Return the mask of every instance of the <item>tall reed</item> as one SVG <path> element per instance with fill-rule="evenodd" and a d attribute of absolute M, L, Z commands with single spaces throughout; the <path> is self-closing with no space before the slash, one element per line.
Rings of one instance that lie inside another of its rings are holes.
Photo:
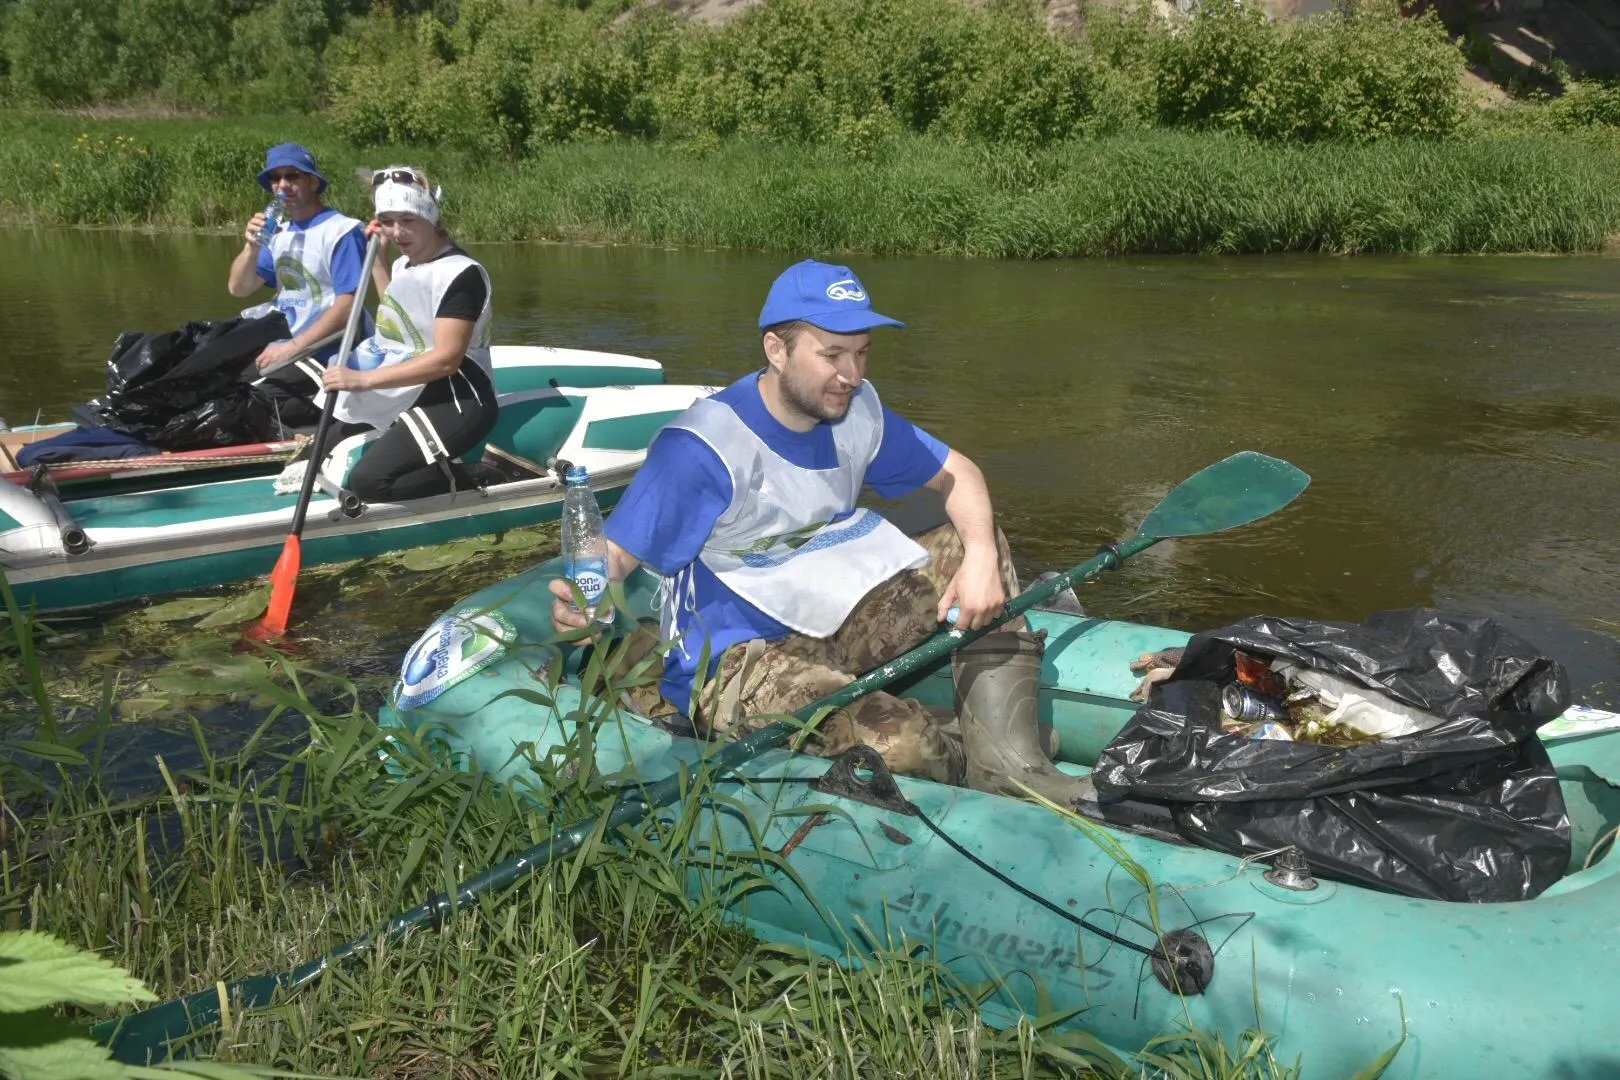
<path fill-rule="evenodd" d="M 794 149 L 742 141 L 681 144 L 586 142 L 547 147 L 513 164 L 396 147 L 360 152 L 313 120 L 275 126 L 276 137 L 307 139 L 332 177 L 335 204 L 362 214 L 364 195 L 344 181 L 355 164 L 399 157 L 422 162 L 445 178 L 451 224 L 467 240 L 615 241 L 832 253 L 867 252 L 1037 258 L 1161 252 L 1240 253 L 1294 251 L 1415 253 L 1596 251 L 1620 230 L 1620 149 L 1598 142 L 1538 133 L 1442 142 L 1390 140 L 1369 144 L 1286 144 L 1211 134 L 1159 132 L 1066 142 L 1035 151 L 901 135 L 880 139 L 859 154 L 832 147 Z M 13 222 L 237 228 L 265 197 L 252 181 L 269 127 L 184 121 L 96 124 L 0 114 L 0 217 Z"/>

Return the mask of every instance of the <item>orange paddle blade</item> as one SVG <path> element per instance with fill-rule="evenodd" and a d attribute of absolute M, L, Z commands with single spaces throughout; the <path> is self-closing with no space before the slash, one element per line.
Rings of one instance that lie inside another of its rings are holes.
<path fill-rule="evenodd" d="M 271 575 L 272 590 L 266 613 L 256 625 L 256 629 L 273 636 L 281 636 L 286 632 L 298 577 L 301 567 L 301 548 L 299 536 L 291 533 L 286 539 L 283 550 Z"/>

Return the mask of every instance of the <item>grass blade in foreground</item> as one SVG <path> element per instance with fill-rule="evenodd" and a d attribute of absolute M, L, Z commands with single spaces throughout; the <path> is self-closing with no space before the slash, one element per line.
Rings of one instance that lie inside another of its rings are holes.
<path fill-rule="evenodd" d="M 942 633 L 830 695 L 796 712 L 794 721 L 780 721 L 722 747 L 709 761 L 715 775 L 722 775 L 792 738 L 812 721 L 933 662 L 1080 581 L 1092 578 L 1162 539 L 1212 534 L 1253 522 L 1287 506 L 1308 486 L 1310 477 L 1287 462 L 1247 450 L 1208 467 L 1181 483 L 1151 512 L 1135 536 L 1106 547 L 1088 561 L 1017 596 L 994 624 L 975 631 Z M 398 915 L 373 934 L 355 939 L 291 971 L 255 976 L 99 1024 L 92 1032 L 121 1060 L 138 1063 L 164 1058 L 169 1042 L 217 1023 L 223 1007 L 252 1008 L 270 1004 L 278 991 L 294 991 L 381 940 L 393 940 L 411 929 L 436 924 L 457 908 L 475 905 L 482 893 L 506 887 L 525 874 L 577 850 L 591 835 L 642 821 L 654 808 L 674 803 L 681 795 L 682 777 L 673 774 L 620 797 L 609 812 L 553 833 L 547 840 L 461 883 L 453 898 L 441 893 Z"/>

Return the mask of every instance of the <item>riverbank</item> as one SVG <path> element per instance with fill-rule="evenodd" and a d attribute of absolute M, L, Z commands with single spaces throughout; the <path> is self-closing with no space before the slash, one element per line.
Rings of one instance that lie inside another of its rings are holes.
<path fill-rule="evenodd" d="M 0 112 L 0 220 L 12 224 L 234 229 L 263 204 L 254 180 L 266 144 L 291 137 L 311 144 L 332 181 L 331 202 L 353 213 L 365 213 L 366 189 L 350 176 L 355 168 L 409 160 L 435 171 L 446 187 L 448 222 L 462 240 L 608 242 L 845 254 L 861 252 L 1006 258 L 1299 251 L 1406 254 L 1599 251 L 1620 229 L 1620 151 L 1613 142 L 1526 130 L 1439 141 L 1389 139 L 1371 143 L 1278 143 L 1220 134 L 1159 131 L 1079 139 L 1033 150 L 855 128 L 833 143 L 809 147 L 714 139 L 669 143 L 606 141 L 556 144 L 514 162 L 405 146 L 358 149 L 319 118 L 98 120 L 58 113 Z"/>
<path fill-rule="evenodd" d="M 485 896 L 482 904 L 368 949 L 266 1009 L 228 1005 L 221 1028 L 200 1032 L 189 1053 L 208 1062 L 267 1065 L 270 1075 L 331 1075 L 374 1078 L 675 1076 L 1130 1077 L 1139 1073 L 1122 1057 L 1082 1032 L 1057 1030 L 1068 1014 L 1029 1018 L 1006 1032 L 985 1027 L 976 1013 L 977 996 L 918 946 L 867 957 L 853 970 L 802 950 L 763 944 L 722 921 L 724 900 L 771 885 L 772 852 L 719 861 L 696 836 L 654 822 L 590 838 L 576 854 Z M 217 988 L 258 973 L 283 971 L 383 925 L 389 917 L 543 840 L 553 829 L 600 814 L 612 797 L 573 746 L 536 766 L 547 788 L 543 801 L 440 764 L 402 731 L 383 733 L 360 705 L 360 687 L 263 653 L 256 668 L 237 677 L 279 701 L 257 730 L 232 754 L 208 746 L 199 728 L 192 769 L 163 763 L 148 790 L 122 788 L 102 764 L 113 713 L 110 695 L 86 716 L 54 716 L 41 695 L 41 741 L 12 745 L 0 764 L 3 929 L 47 932 L 132 973 L 160 1000 Z M 1241 1080 L 1297 1076 L 1258 1032 L 1194 1032 L 1161 1036 L 1144 1050 L 1144 1063 L 1186 1080 Z M 15 690 L 39 671 L 25 649 L 2 672 Z M 694 873 L 713 885 L 702 901 L 687 894 Z M 59 999 L 93 1000 L 62 980 Z M 8 628 L 32 626 L 13 609 Z"/>

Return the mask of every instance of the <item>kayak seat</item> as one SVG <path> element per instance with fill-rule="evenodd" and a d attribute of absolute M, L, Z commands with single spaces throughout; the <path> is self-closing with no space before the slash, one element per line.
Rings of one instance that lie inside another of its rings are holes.
<path fill-rule="evenodd" d="M 495 425 L 487 437 L 459 459 L 465 464 L 475 464 L 482 459 L 487 448 L 493 446 L 505 457 L 544 475 L 547 471 L 547 462 L 561 450 L 583 412 L 584 400 L 582 396 L 571 396 L 558 389 L 547 387 L 503 396 Z"/>

